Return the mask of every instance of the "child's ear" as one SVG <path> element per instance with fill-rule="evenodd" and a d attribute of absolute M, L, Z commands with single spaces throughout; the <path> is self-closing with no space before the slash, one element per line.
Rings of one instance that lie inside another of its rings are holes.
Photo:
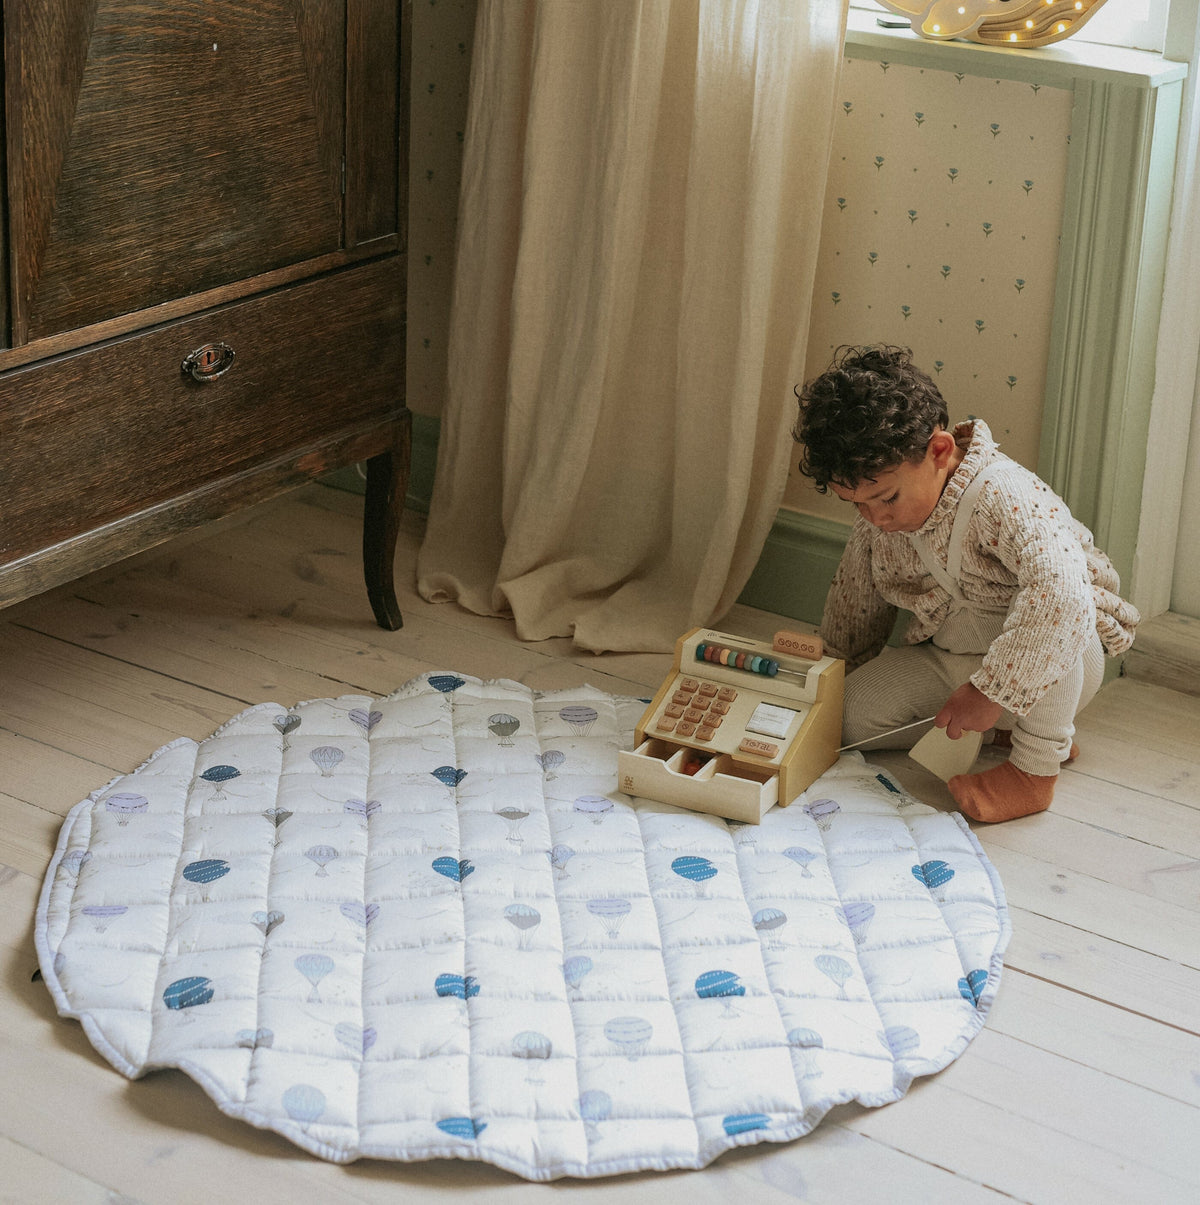
<path fill-rule="evenodd" d="M 957 450 L 957 445 L 952 433 L 943 428 L 939 428 L 932 436 L 928 445 L 927 454 L 932 457 L 935 467 L 941 469 L 947 467 L 951 462 Z"/>

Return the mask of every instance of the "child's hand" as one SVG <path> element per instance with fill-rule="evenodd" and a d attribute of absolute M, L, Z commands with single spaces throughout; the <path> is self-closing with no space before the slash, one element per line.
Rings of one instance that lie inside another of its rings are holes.
<path fill-rule="evenodd" d="M 1001 705 L 992 701 L 969 682 L 954 691 L 943 707 L 934 718 L 935 726 L 945 729 L 949 738 L 957 740 L 967 731 L 985 732 L 993 727 L 1003 712 Z"/>

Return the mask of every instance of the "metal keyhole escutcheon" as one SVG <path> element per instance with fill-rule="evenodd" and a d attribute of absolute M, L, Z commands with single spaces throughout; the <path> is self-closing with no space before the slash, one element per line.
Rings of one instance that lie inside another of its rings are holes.
<path fill-rule="evenodd" d="M 189 353 L 183 360 L 182 371 L 197 381 L 204 383 L 214 380 L 229 370 L 235 357 L 235 352 L 230 346 L 222 342 L 207 344 Z"/>

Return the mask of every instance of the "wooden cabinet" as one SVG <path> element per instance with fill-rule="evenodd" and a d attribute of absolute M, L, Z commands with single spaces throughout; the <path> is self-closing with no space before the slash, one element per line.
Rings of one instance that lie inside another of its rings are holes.
<path fill-rule="evenodd" d="M 392 579 L 392 553 L 408 475 L 411 420 L 404 401 L 409 0 L 3 0 L 3 279 L 0 291 L 0 606 L 16 601 L 348 462 L 368 462 L 363 556 L 368 590 L 379 623 L 400 626 Z"/>

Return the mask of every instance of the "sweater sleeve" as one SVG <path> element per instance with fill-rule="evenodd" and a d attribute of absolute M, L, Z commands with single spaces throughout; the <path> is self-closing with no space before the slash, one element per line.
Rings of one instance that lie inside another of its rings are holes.
<path fill-rule="evenodd" d="M 846 660 L 848 669 L 852 669 L 877 655 L 882 649 L 894 625 L 897 609 L 882 598 L 875 587 L 868 525 L 860 518 L 856 522 L 835 574 L 826 598 L 820 632 L 830 654 Z"/>
<path fill-rule="evenodd" d="M 1021 717 L 1078 662 L 1097 623 L 1085 552 L 1074 532 L 1065 523 L 1043 513 L 1035 502 L 1002 498 L 997 504 L 999 529 L 992 552 L 1016 578 L 1016 589 L 1001 633 L 992 643 L 971 680 L 983 694 Z"/>

